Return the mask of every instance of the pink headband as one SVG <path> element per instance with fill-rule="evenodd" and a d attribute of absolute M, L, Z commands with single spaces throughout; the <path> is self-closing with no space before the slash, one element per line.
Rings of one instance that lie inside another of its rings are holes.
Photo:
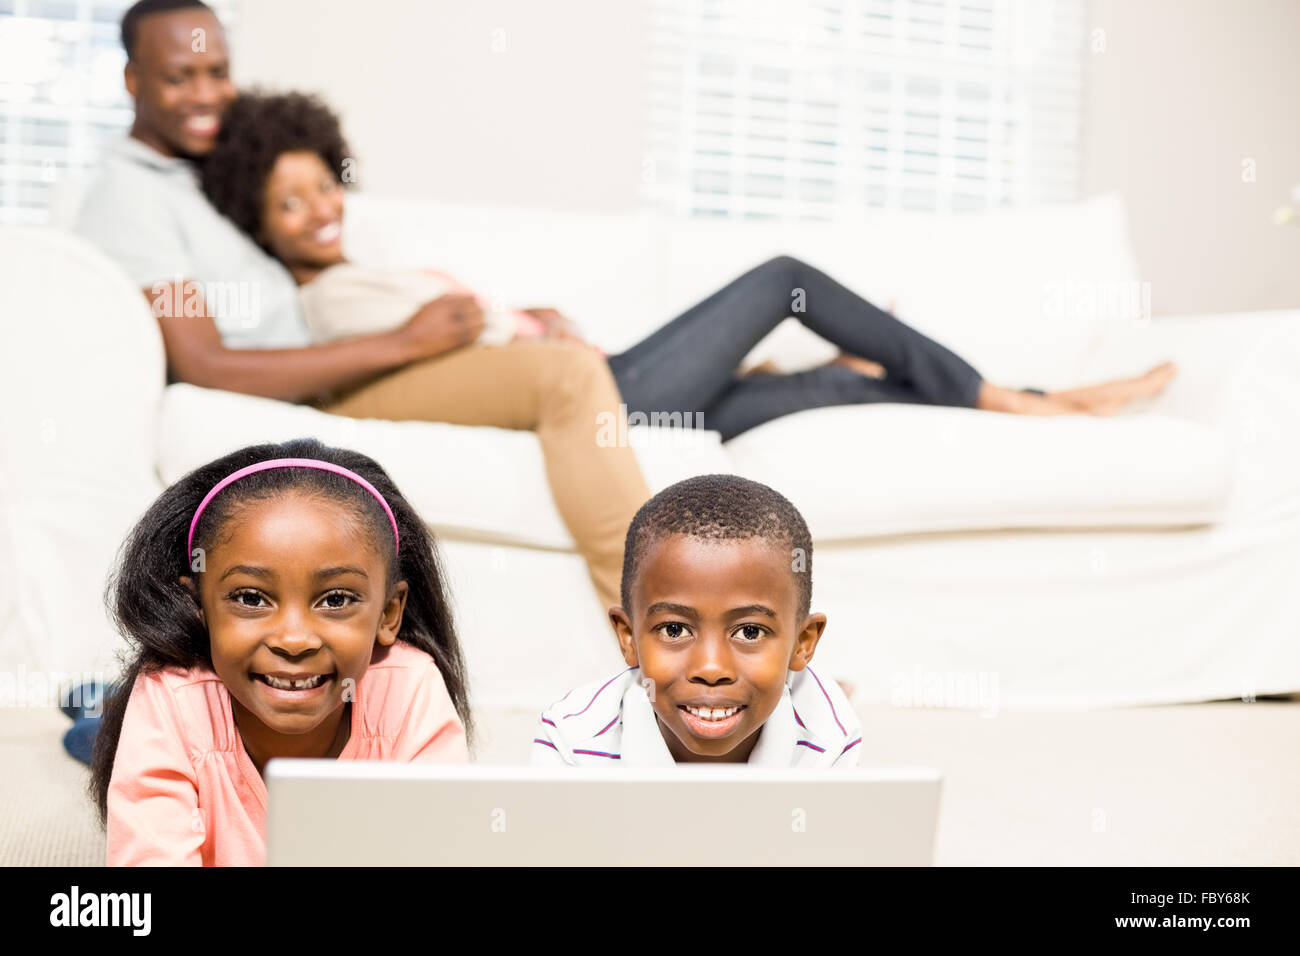
<path fill-rule="evenodd" d="M 259 462 L 236 471 L 217 483 L 205 496 L 196 510 L 190 525 L 187 541 L 187 565 L 192 554 L 192 543 L 196 527 L 205 508 L 221 490 L 241 478 L 260 471 L 281 467 L 306 467 L 334 473 L 349 478 L 364 488 L 379 502 L 390 520 L 395 538 L 395 552 L 399 541 L 397 522 L 388 504 L 378 490 L 363 477 L 341 466 L 315 459 L 295 458 L 284 458 Z"/>

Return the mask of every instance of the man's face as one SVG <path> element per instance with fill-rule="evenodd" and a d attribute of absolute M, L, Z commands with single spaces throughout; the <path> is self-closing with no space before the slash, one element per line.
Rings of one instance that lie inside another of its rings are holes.
<path fill-rule="evenodd" d="M 133 135 L 165 155 L 189 157 L 206 156 L 214 147 L 221 120 L 237 92 L 229 76 L 229 60 L 223 31 L 218 20 L 210 12 L 196 9 L 146 15 L 138 24 L 134 52 L 125 70 L 126 88 L 135 101 L 136 113 Z"/>
<path fill-rule="evenodd" d="M 762 728 L 782 698 L 788 670 L 800 670 L 809 663 L 827 619 L 819 613 L 798 618 L 799 594 L 789 555 L 765 539 L 708 540 L 686 535 L 671 535 L 653 544 L 643 559 L 631 595 L 633 618 L 622 608 L 611 609 L 611 619 L 628 663 L 640 667 L 664 739 L 676 761 L 747 761 Z"/>

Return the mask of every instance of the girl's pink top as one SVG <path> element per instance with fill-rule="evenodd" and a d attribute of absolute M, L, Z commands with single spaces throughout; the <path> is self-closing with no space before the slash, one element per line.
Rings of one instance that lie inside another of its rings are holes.
<path fill-rule="evenodd" d="M 137 677 L 127 706 L 107 797 L 107 865 L 264 865 L 267 788 L 243 745 L 233 718 L 230 694 L 222 681 L 207 667 L 189 669 L 171 668 Z M 388 648 L 378 644 L 369 668 L 357 685 L 352 706 L 350 737 L 338 759 L 466 763 L 468 755 L 464 730 L 436 664 L 427 653 L 400 640 Z"/>

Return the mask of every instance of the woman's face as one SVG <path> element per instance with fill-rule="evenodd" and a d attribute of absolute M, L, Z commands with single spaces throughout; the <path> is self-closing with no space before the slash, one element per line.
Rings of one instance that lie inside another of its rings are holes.
<path fill-rule="evenodd" d="M 293 151 L 279 156 L 266 182 L 262 220 L 262 239 L 280 261 L 288 267 L 324 268 L 342 262 L 341 229 L 345 193 L 335 174 L 318 154 L 310 151 Z"/>

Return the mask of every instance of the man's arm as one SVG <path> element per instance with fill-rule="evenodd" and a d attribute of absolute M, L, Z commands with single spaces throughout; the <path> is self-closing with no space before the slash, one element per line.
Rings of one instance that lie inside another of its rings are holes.
<path fill-rule="evenodd" d="M 420 308 L 405 324 L 389 332 L 304 348 L 278 349 L 233 349 L 225 347 L 207 306 L 194 310 L 193 283 L 186 280 L 174 283 L 166 294 L 156 286 L 144 289 L 161 329 L 169 368 L 177 380 L 200 386 L 289 401 L 300 401 L 355 385 L 410 363 L 446 352 L 474 341 L 484 325 L 481 311 L 469 296 L 444 296 Z M 158 304 L 184 302 L 186 311 L 200 311 L 199 315 L 177 315 Z"/>

